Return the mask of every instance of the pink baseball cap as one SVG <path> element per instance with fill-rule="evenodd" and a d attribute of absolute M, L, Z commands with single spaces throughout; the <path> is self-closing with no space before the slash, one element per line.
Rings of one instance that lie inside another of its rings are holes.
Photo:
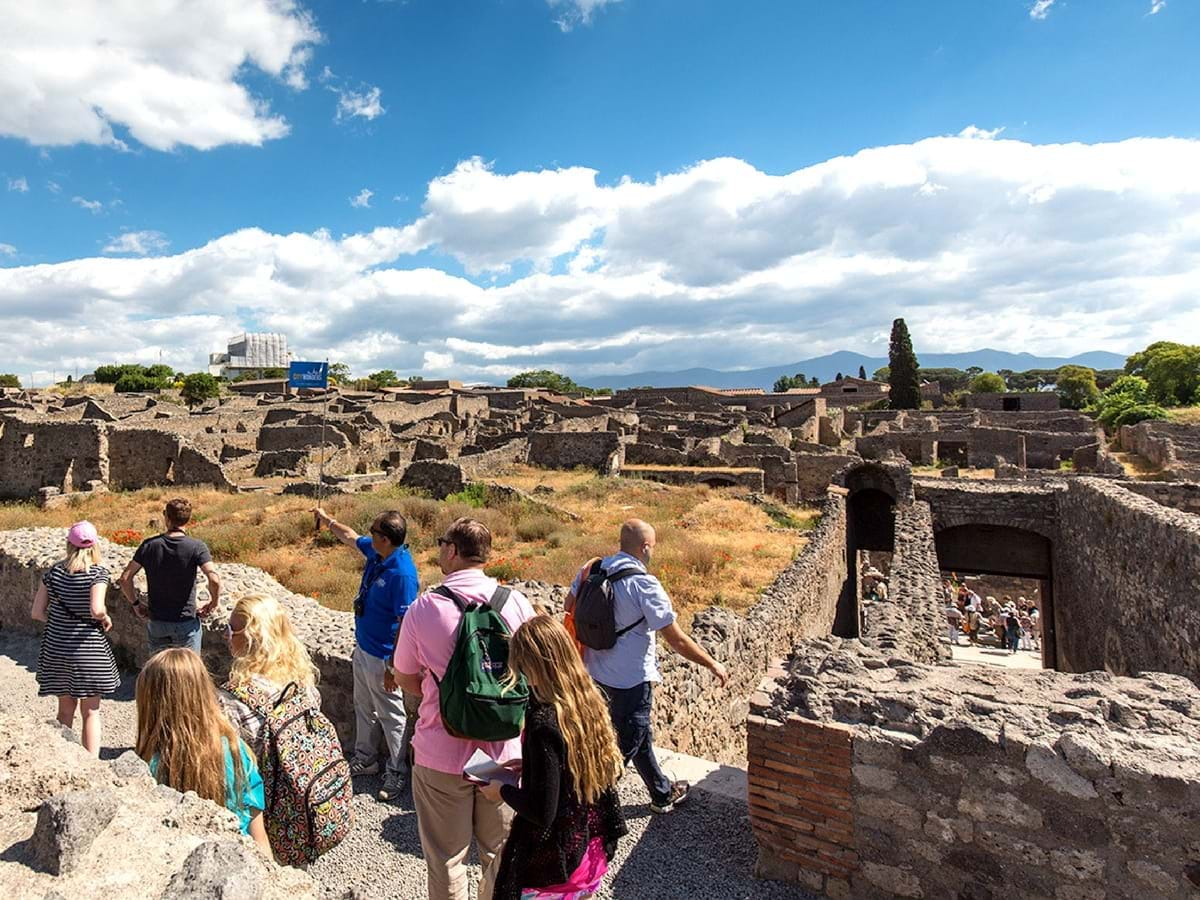
<path fill-rule="evenodd" d="M 89 522 L 85 520 L 76 523 L 70 527 L 67 537 L 68 542 L 75 547 L 82 548 L 92 547 L 98 541 L 98 534 L 94 526 Z"/>

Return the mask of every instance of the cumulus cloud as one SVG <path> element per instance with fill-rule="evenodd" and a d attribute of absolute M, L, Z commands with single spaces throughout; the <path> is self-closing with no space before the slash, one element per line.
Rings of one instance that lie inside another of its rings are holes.
<path fill-rule="evenodd" d="M 169 242 L 163 233 L 155 230 L 143 230 L 139 231 L 125 232 L 110 239 L 101 252 L 108 254 L 131 254 L 141 256 L 146 256 L 162 252 L 169 246 Z"/>
<path fill-rule="evenodd" d="M 381 103 L 381 89 L 377 87 L 371 87 L 362 91 L 342 90 L 338 92 L 338 100 L 336 116 L 337 121 L 355 118 L 361 118 L 371 121 L 384 114 L 385 110 Z"/>
<path fill-rule="evenodd" d="M 180 145 L 208 149 L 226 144 L 260 145 L 289 131 L 284 118 L 271 112 L 265 100 L 252 94 L 245 82 L 249 70 L 257 70 L 300 90 L 306 83 L 303 70 L 321 36 L 309 14 L 293 0 L 213 0 L 203 3 L 112 3 L 101 0 L 42 0 L 36 3 L 6 3 L 0 38 L 0 134 L 47 146 L 81 143 L 125 147 L 118 129 L 149 148 L 166 151 Z"/>
<path fill-rule="evenodd" d="M 103 209 L 103 202 L 90 200 L 77 195 L 71 198 L 71 201 L 80 207 L 94 214 L 100 213 Z"/>
<path fill-rule="evenodd" d="M 47 180 L 47 189 L 52 193 L 56 194 L 61 193 L 62 188 L 60 184 L 52 180 Z"/>
<path fill-rule="evenodd" d="M 1030 10 L 1030 17 L 1036 20 L 1044 20 L 1047 16 L 1051 8 L 1057 0 L 1035 0 Z"/>
<path fill-rule="evenodd" d="M 374 194 L 370 189 L 364 188 L 356 195 L 348 199 L 351 207 L 360 208 L 369 208 L 371 199 Z"/>
<path fill-rule="evenodd" d="M 1151 8 L 1148 15 L 1155 15 L 1162 11 L 1167 6 L 1166 0 L 1151 0 Z"/>
<path fill-rule="evenodd" d="M 563 32 L 569 31 L 578 25 L 590 25 L 595 13 L 611 3 L 618 2 L 620 0 L 547 0 L 548 4 L 556 13 L 555 21 Z"/>
<path fill-rule="evenodd" d="M 28 183 L 25 177 L 9 178 L 7 184 L 8 190 L 11 192 L 28 193 L 29 189 Z"/>
<path fill-rule="evenodd" d="M 10 244 L 4 243 L 0 243 L 0 256 L 15 256 L 17 252 L 17 248 Z"/>
<path fill-rule="evenodd" d="M 249 228 L 170 256 L 83 259 L 0 270 L 0 356 L 26 372 L 77 358 L 81 368 L 112 360 L 112 345 L 196 369 L 228 334 L 244 328 L 285 331 L 301 354 L 347 361 L 357 372 L 381 369 L 496 380 L 528 368 L 553 368 L 584 378 L 611 372 L 782 364 L 843 348 L 883 354 L 891 319 L 905 316 L 919 351 L 963 351 L 986 345 L 1061 356 L 1095 348 L 1129 352 L 1157 339 L 1200 333 L 1194 286 L 1200 282 L 1200 140 L 1136 138 L 1107 144 L 1036 145 L 977 130 L 866 150 L 782 174 L 769 174 L 740 159 L 711 159 L 646 181 L 602 179 L 586 167 L 505 173 L 471 158 L 429 184 L 420 216 L 407 224 L 336 237 L 325 231 L 282 235 Z M 430 266 L 440 254 L 456 258 L 466 277 Z M 98 315 L 107 324 L 103 334 L 84 326 Z"/>

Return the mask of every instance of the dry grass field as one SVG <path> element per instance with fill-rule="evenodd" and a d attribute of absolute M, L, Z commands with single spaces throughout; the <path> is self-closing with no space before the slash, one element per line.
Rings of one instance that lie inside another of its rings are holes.
<path fill-rule="evenodd" d="M 1190 406 L 1186 407 L 1173 408 L 1168 410 L 1168 420 L 1174 423 L 1181 424 L 1200 425 L 1200 406 Z"/>
<path fill-rule="evenodd" d="M 364 534 L 377 512 L 395 507 L 409 519 L 410 547 L 424 587 L 439 580 L 435 539 L 456 516 L 471 515 L 487 523 L 496 538 L 489 573 L 503 580 L 530 579 L 566 584 L 589 557 L 614 552 L 620 523 L 631 515 L 646 519 L 658 527 L 658 547 L 652 567 L 685 614 L 714 602 L 744 611 L 803 546 L 818 517 L 816 510 L 760 506 L 749 502 L 738 489 L 713 490 L 704 486 L 672 487 L 644 481 L 600 478 L 592 472 L 544 471 L 521 467 L 494 480 L 530 491 L 540 484 L 553 489 L 544 499 L 578 517 L 575 521 L 536 504 L 517 500 L 491 501 L 484 489 L 471 489 L 441 502 L 396 489 L 330 498 L 324 506 L 337 518 Z M 196 510 L 191 533 L 207 542 L 218 561 L 243 563 L 262 568 L 292 590 L 337 609 L 349 609 L 358 585 L 362 557 L 335 543 L 327 531 L 315 532 L 308 498 L 263 494 L 153 488 L 127 493 L 101 494 L 60 510 L 43 511 L 30 504 L 0 504 L 0 530 L 34 526 L 67 526 L 83 517 L 92 521 L 106 538 L 132 545 L 159 530 L 162 505 L 173 495 L 187 496 Z"/>

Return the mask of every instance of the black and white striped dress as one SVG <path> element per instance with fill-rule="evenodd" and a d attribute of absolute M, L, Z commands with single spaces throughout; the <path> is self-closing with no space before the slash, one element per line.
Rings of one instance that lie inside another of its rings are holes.
<path fill-rule="evenodd" d="M 38 661 L 37 680 L 39 684 L 39 696 L 51 695 L 84 698 L 110 694 L 118 688 L 120 678 L 110 645 L 100 625 L 91 616 L 90 594 L 93 584 L 110 582 L 110 572 L 102 566 L 93 566 L 84 572 L 69 573 L 63 563 L 57 563 L 42 576 L 49 595 L 46 626 L 43 632 Z"/>

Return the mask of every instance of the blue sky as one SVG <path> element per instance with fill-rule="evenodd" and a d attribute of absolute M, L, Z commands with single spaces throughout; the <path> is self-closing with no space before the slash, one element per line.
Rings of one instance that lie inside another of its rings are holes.
<path fill-rule="evenodd" d="M 195 3 L 183 25 L 172 0 L 149 4 L 138 21 L 114 22 L 93 2 L 0 3 L 20 23 L 0 41 L 0 139 L 0 326 L 32 332 L 34 339 L 0 345 L 0 369 L 44 369 L 57 358 L 105 362 L 114 350 L 71 333 L 86 305 L 113 312 L 132 356 L 156 359 L 159 349 L 188 369 L 241 327 L 281 327 L 304 353 L 342 355 L 358 370 L 379 366 L 486 377 L 544 364 L 581 372 L 783 363 L 840 347 L 874 353 L 893 315 L 908 315 L 920 349 L 959 350 L 1008 341 L 1005 349 L 1068 354 L 1093 349 L 1127 350 L 1199 323 L 1181 301 L 1197 255 L 1197 167 L 1200 4 L 1183 0 L 952 0 L 920 3 L 457 0 Z M 817 218 L 823 225 L 797 246 L 775 247 L 781 234 L 806 230 Z M 1105 240 L 1143 251 L 1116 269 Z M 903 197 L 897 197 L 896 171 L 918 167 L 922 173 Z M 812 194 L 820 176 L 840 184 L 838 197 Z M 999 330 L 987 321 L 1000 305 L 1012 313 Z M 229 24 L 237 8 L 252 10 L 244 27 Z M 1025 249 L 996 254 L 1019 237 Z M 1034 198 L 1013 213 L 1012 196 Z M 1153 302 L 1157 324 L 1138 304 Z"/>

